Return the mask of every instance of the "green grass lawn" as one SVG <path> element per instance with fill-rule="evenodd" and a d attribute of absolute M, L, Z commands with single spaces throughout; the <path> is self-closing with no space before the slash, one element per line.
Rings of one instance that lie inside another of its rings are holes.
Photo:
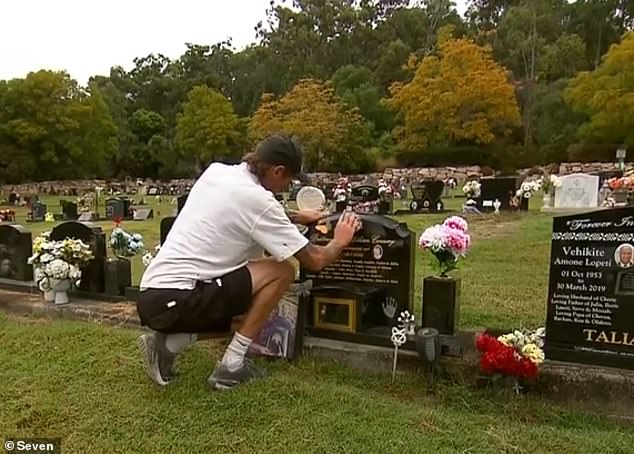
<path fill-rule="evenodd" d="M 462 328 L 514 328 L 520 326 L 538 327 L 544 323 L 546 310 L 550 237 L 552 218 L 540 212 L 541 200 L 537 195 L 531 202 L 531 211 L 527 213 L 480 216 L 473 216 L 468 218 L 471 225 L 473 245 L 471 252 L 461 268 L 453 274 L 462 279 L 461 311 L 460 322 Z M 145 200 L 154 211 L 155 218 L 147 221 L 124 221 L 123 226 L 129 232 L 142 234 L 146 248 L 151 249 L 158 243 L 160 218 L 171 215 L 175 209 L 169 197 L 163 197 L 163 204 L 157 205 L 155 197 L 148 196 Z M 416 287 L 415 306 L 416 314 L 420 315 L 422 277 L 433 273 L 430 256 L 417 249 L 415 283 Z M 425 228 L 434 223 L 441 222 L 448 215 L 397 216 L 400 221 L 407 223 L 417 239 Z M 16 213 L 18 222 L 23 224 L 35 235 L 54 227 L 57 223 L 26 223 L 26 208 L 17 208 Z M 133 284 L 139 283 L 144 267 L 138 255 L 132 259 Z M 43 196 L 42 201 L 48 205 L 49 212 L 60 213 L 59 198 Z M 448 209 L 459 210 L 463 199 L 447 198 L 445 202 Z M 114 224 L 109 221 L 97 222 L 109 236 Z M 395 205 L 402 204 L 398 200 Z"/>
<path fill-rule="evenodd" d="M 34 319 L 0 314 L 0 436 L 63 437 L 63 453 L 203 452 L 217 453 L 479 453 L 630 453 L 634 442 L 634 428 L 567 407 L 557 407 L 531 396 L 499 396 L 443 381 L 430 385 L 420 376 L 400 376 L 394 386 L 386 375 L 369 376 L 332 363 L 305 359 L 293 365 L 277 362 L 268 364 L 273 377 L 223 394 L 206 389 L 206 379 L 221 351 L 218 344 L 200 343 L 183 354 L 180 367 L 181 377 L 167 389 L 156 389 L 144 375 L 135 345 L 136 331 L 72 321 Z"/>

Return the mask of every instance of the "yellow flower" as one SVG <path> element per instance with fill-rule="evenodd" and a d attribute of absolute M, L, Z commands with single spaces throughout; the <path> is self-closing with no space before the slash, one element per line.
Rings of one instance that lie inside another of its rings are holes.
<path fill-rule="evenodd" d="M 513 347 L 516 339 L 514 334 L 513 333 L 509 333 L 498 337 L 498 341 L 505 345 L 509 347 Z"/>
<path fill-rule="evenodd" d="M 543 350 L 533 343 L 525 345 L 522 349 L 522 355 L 526 357 L 534 363 L 538 365 L 544 362 L 545 356 Z"/>

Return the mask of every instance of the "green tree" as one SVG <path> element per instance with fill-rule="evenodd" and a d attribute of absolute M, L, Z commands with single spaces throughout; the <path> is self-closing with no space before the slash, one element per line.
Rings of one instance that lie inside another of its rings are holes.
<path fill-rule="evenodd" d="M 210 161 L 229 158 L 237 153 L 240 142 L 238 131 L 240 123 L 229 100 L 217 91 L 205 86 L 197 86 L 191 90 L 183 107 L 183 111 L 178 117 L 175 135 L 175 145 L 181 156 L 187 161 L 192 163 L 199 171 L 205 168 Z"/>
<path fill-rule="evenodd" d="M 623 143 L 630 147 L 634 146 L 634 32 L 628 32 L 623 37 L 621 43 L 613 45 L 604 57 L 600 66 L 592 72 L 581 72 L 572 80 L 565 95 L 567 100 L 575 111 L 588 115 L 589 121 L 583 124 L 579 131 L 581 137 L 585 142 L 594 143 Z"/>

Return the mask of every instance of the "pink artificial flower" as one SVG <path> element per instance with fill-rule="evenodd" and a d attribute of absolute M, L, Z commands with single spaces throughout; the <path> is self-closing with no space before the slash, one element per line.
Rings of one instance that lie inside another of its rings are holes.
<path fill-rule="evenodd" d="M 463 218 L 459 216 L 451 216 L 444 221 L 444 225 L 451 228 L 460 230 L 465 233 L 469 232 L 468 231 L 468 225 L 467 221 Z"/>
<path fill-rule="evenodd" d="M 443 224 L 441 228 L 443 238 L 445 243 L 455 257 L 464 256 L 469 248 L 470 244 L 470 236 L 463 231 L 457 228 L 453 228 Z"/>

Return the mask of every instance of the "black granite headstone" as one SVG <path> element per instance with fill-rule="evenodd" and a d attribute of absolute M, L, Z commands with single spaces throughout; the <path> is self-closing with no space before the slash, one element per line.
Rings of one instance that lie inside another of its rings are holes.
<path fill-rule="evenodd" d="M 379 200 L 379 190 L 378 186 L 364 185 L 352 187 L 351 194 L 352 198 L 356 200 L 364 202 L 373 201 Z"/>
<path fill-rule="evenodd" d="M 62 216 L 63 220 L 77 220 L 79 216 L 78 215 L 78 206 L 76 203 L 67 201 L 65 200 L 61 200 L 60 203 L 62 210 Z"/>
<path fill-rule="evenodd" d="M 426 209 L 435 212 L 444 210 L 444 204 L 442 201 L 442 196 L 445 185 L 442 180 L 427 180 L 409 187 L 412 194 L 412 200 L 410 203 L 410 211 L 419 211 Z"/>
<path fill-rule="evenodd" d="M 170 216 L 171 217 L 166 217 L 161 219 L 160 226 L 160 245 L 163 245 L 176 219 L 176 217 Z"/>
<path fill-rule="evenodd" d="M 634 369 L 634 207 L 625 207 L 554 218 L 553 223 L 545 350 L 547 359 L 577 362 L 630 369 Z"/>
<path fill-rule="evenodd" d="M 311 279 L 313 283 L 309 321 L 308 325 L 313 335 L 323 337 L 388 346 L 392 327 L 401 311 L 408 310 L 412 312 L 412 305 L 414 289 L 414 266 L 415 244 L 413 232 L 408 229 L 407 225 L 379 215 L 360 215 L 364 226 L 352 242 L 343 252 L 338 260 L 317 274 L 301 269 L 302 279 Z M 340 215 L 336 214 L 326 219 L 326 226 L 311 227 L 308 234 L 312 243 L 325 246 L 332 238 L 334 227 Z"/>
<path fill-rule="evenodd" d="M 177 197 L 177 214 L 179 214 L 182 210 L 184 207 L 187 200 L 189 194 L 187 193 L 185 194 L 183 194 Z"/>
<path fill-rule="evenodd" d="M 51 230 L 50 239 L 56 241 L 60 241 L 66 238 L 72 238 L 80 240 L 89 245 L 93 253 L 94 257 L 82 270 L 82 275 L 79 290 L 94 293 L 104 293 L 105 288 L 104 267 L 107 255 L 105 235 L 100 226 L 88 222 L 68 221 L 60 224 Z"/>
<path fill-rule="evenodd" d="M 27 263 L 29 258 L 32 254 L 32 237 L 30 231 L 19 225 L 0 225 L 0 278 L 22 281 L 31 281 L 33 278 L 33 271 L 32 266 Z"/>
<path fill-rule="evenodd" d="M 122 198 L 110 198 L 106 200 L 106 218 L 111 220 L 119 218 L 120 219 L 131 219 L 130 204 L 130 200 Z"/>
<path fill-rule="evenodd" d="M 485 177 L 480 179 L 481 189 L 481 196 L 478 202 L 478 209 L 483 212 L 492 212 L 495 210 L 494 206 L 495 200 L 500 200 L 500 211 L 507 211 L 512 209 L 512 198 L 516 196 L 516 192 L 518 187 L 518 182 L 516 177 L 509 177 L 491 178 Z M 521 197 L 519 209 L 523 211 L 528 210 L 528 205 L 529 199 Z"/>
<path fill-rule="evenodd" d="M 47 205 L 37 201 L 32 203 L 31 208 L 29 220 L 32 222 L 44 222 L 47 210 Z"/>

